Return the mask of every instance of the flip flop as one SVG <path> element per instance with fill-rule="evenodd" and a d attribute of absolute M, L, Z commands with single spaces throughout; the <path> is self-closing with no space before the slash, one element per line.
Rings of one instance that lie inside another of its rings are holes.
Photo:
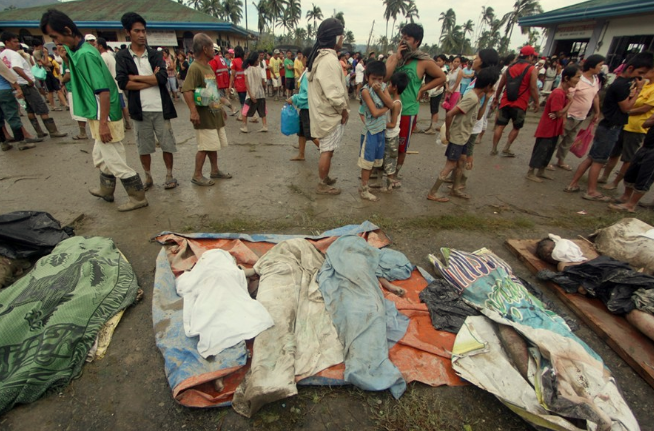
<path fill-rule="evenodd" d="M 635 210 L 631 210 L 621 205 L 613 204 L 609 204 L 609 209 L 620 212 L 634 213 L 636 212 Z"/>
<path fill-rule="evenodd" d="M 491 157 L 492 156 L 498 155 L 498 151 L 496 150 L 492 150 L 490 153 Z"/>
<path fill-rule="evenodd" d="M 555 166 L 560 169 L 568 171 L 572 171 L 572 168 L 568 165 L 565 164 L 563 165 L 556 164 Z"/>
<path fill-rule="evenodd" d="M 501 156 L 502 154 L 502 157 L 512 158 L 516 157 L 515 153 L 514 153 L 510 151 L 502 151 Z"/>
<path fill-rule="evenodd" d="M 452 189 L 450 193 L 450 195 L 456 197 L 464 199 L 470 199 L 470 196 L 460 190 L 456 189 Z"/>
<path fill-rule="evenodd" d="M 428 200 L 441 203 L 445 203 L 450 201 L 450 199 L 446 197 L 433 197 L 430 195 L 427 196 L 427 200 Z"/>
<path fill-rule="evenodd" d="M 211 186 L 215 184 L 215 182 L 209 179 L 202 177 L 204 178 L 198 179 L 194 178 L 190 181 L 194 184 L 200 186 Z"/>
<path fill-rule="evenodd" d="M 82 137 L 81 135 L 77 135 L 72 137 L 73 140 L 87 140 L 89 139 L 88 136 Z"/>
<path fill-rule="evenodd" d="M 173 189 L 177 187 L 178 186 L 178 182 L 174 177 L 173 179 L 167 180 L 164 184 L 164 188 L 168 190 L 169 189 Z"/>
<path fill-rule="evenodd" d="M 144 191 L 147 191 L 153 187 L 153 181 L 152 177 L 148 177 L 144 183 L 143 182 Z"/>
<path fill-rule="evenodd" d="M 613 184 L 606 184 L 602 186 L 602 189 L 607 190 L 613 190 L 617 189 L 617 186 Z"/>
<path fill-rule="evenodd" d="M 321 189 L 319 187 L 316 191 L 316 194 L 321 195 L 339 195 L 341 192 L 341 190 L 337 188 L 333 187 L 330 186 L 329 188 L 325 188 Z"/>
<path fill-rule="evenodd" d="M 225 173 L 219 170 L 217 174 L 210 174 L 210 178 L 219 179 L 231 179 L 232 177 L 232 175 L 228 173 Z"/>
<path fill-rule="evenodd" d="M 550 164 L 551 165 L 548 165 L 545 169 L 550 171 L 554 171 L 556 170 L 554 166 Z"/>
<path fill-rule="evenodd" d="M 596 196 L 592 196 L 587 193 L 585 193 L 582 197 L 583 199 L 591 201 L 602 202 L 610 202 L 612 198 L 603 195 L 601 194 Z"/>
<path fill-rule="evenodd" d="M 580 191 L 580 187 L 578 186 L 572 187 L 568 186 L 562 191 L 569 193 L 575 193 Z"/>

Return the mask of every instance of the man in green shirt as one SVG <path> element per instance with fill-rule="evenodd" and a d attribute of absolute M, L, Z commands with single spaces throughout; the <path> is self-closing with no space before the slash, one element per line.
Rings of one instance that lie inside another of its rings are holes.
<path fill-rule="evenodd" d="M 91 45 L 85 42 L 81 33 L 73 21 L 65 14 L 55 9 L 50 9 L 42 16 L 40 27 L 43 33 L 50 36 L 54 42 L 64 45 L 68 56 L 68 64 L 71 79 L 70 84 L 73 94 L 73 107 L 75 115 L 87 118 L 92 136 L 95 140 L 93 155 L 94 165 L 100 169 L 100 188 L 90 190 L 91 194 L 101 198 L 108 202 L 113 202 L 117 176 L 120 179 L 129 196 L 129 202 L 119 206 L 118 211 L 128 211 L 147 206 L 143 184 L 139 176 L 126 162 L 125 151 L 122 141 L 124 137 L 124 127 L 121 108 L 116 84 L 98 51 Z"/>
<path fill-rule="evenodd" d="M 57 52 L 62 59 L 63 62 L 62 67 L 62 81 L 66 88 L 68 105 L 70 108 L 70 114 L 72 119 L 78 123 L 79 130 L 79 134 L 72 137 L 75 140 L 84 140 L 88 139 L 86 128 L 87 119 L 86 118 L 75 115 L 73 107 L 73 97 L 70 73 L 70 70 L 68 64 L 68 57 L 66 49 L 62 44 L 57 44 Z"/>
<path fill-rule="evenodd" d="M 288 50 L 286 54 L 287 56 L 284 62 L 285 78 L 286 98 L 289 98 L 293 95 L 295 87 L 295 82 L 294 63 L 292 51 Z"/>

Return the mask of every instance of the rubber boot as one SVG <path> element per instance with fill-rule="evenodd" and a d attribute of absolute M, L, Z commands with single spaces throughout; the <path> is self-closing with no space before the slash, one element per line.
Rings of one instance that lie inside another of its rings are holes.
<path fill-rule="evenodd" d="M 0 149 L 3 151 L 7 151 L 13 148 L 13 146 L 8 142 L 5 134 L 3 133 L 5 132 L 0 132 Z"/>
<path fill-rule="evenodd" d="M 35 130 L 38 138 L 43 138 L 48 136 L 48 134 L 43 132 L 43 131 L 37 118 L 32 118 L 31 117 L 30 122 Z"/>
<path fill-rule="evenodd" d="M 100 175 L 100 184 L 99 188 L 93 188 L 88 191 L 94 196 L 99 197 L 108 202 L 114 202 L 114 193 L 116 185 L 116 177 L 112 175 L 105 174 L 101 172 Z"/>
<path fill-rule="evenodd" d="M 135 176 L 125 179 L 120 179 L 129 197 L 129 201 L 126 203 L 118 207 L 118 211 L 125 212 L 148 206 L 148 202 L 146 198 L 143 184 L 139 175 L 137 173 Z"/>
<path fill-rule="evenodd" d="M 50 135 L 50 136 L 55 138 L 64 137 L 68 136 L 68 133 L 58 131 L 56 125 L 53 118 L 48 118 L 47 119 L 43 119 L 44 124 Z"/>

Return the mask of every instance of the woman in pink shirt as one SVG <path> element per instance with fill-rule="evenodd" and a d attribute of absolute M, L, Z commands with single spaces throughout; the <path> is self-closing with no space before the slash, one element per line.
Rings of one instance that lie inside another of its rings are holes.
<path fill-rule="evenodd" d="M 595 54 L 588 57 L 583 64 L 583 72 L 581 78 L 575 88 L 569 90 L 573 95 L 572 104 L 567 113 L 567 117 L 564 126 L 564 133 L 559 144 L 556 156 L 558 160 L 556 166 L 561 169 L 568 171 L 572 170 L 570 166 L 565 163 L 565 159 L 580 129 L 582 124 L 586 119 L 592 107 L 593 113 L 591 123 L 597 120 L 600 114 L 600 103 L 598 93 L 600 89 L 600 83 L 597 76 L 600 72 L 606 58 L 598 54 Z M 554 166 L 549 165 L 548 170 L 554 170 Z"/>

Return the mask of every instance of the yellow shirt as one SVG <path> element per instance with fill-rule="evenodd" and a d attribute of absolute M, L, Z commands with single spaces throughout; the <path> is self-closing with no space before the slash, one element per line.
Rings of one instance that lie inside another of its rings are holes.
<path fill-rule="evenodd" d="M 654 114 L 654 108 L 652 108 L 646 113 L 638 115 L 629 116 L 628 124 L 623 129 L 630 132 L 646 134 L 647 130 L 642 127 L 643 123 Z M 638 108 L 647 105 L 654 106 L 654 82 L 650 82 L 643 87 L 632 109 Z"/>
<path fill-rule="evenodd" d="M 301 60 L 299 60 L 296 58 L 294 62 L 295 79 L 299 80 L 304 70 L 304 66 Z"/>
<path fill-rule="evenodd" d="M 276 79 L 280 79 L 280 67 L 281 69 L 283 64 L 283 60 L 281 57 L 277 59 L 276 60 L 273 56 L 269 61 L 271 68 L 271 76 Z"/>

